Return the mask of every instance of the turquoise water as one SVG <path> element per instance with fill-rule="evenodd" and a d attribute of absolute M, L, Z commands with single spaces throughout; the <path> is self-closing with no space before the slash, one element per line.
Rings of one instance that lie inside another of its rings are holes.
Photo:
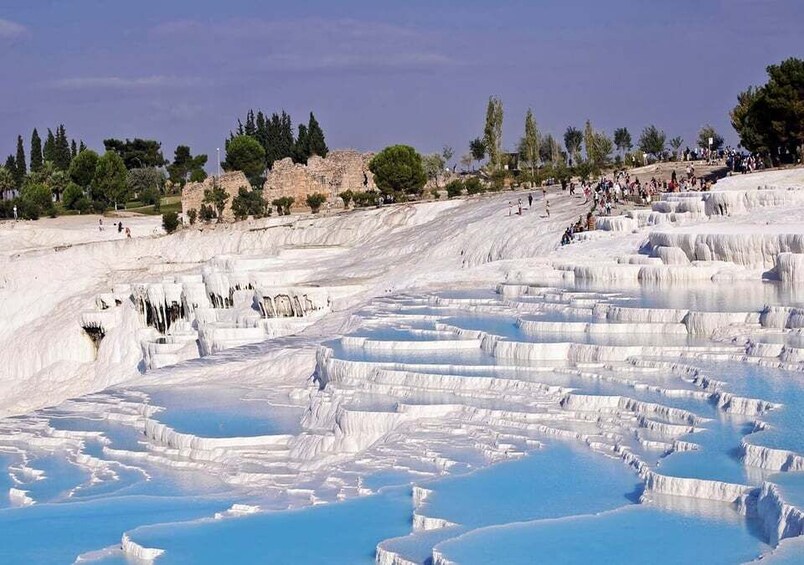
<path fill-rule="evenodd" d="M 728 521 L 711 517 L 671 512 L 643 506 L 632 506 L 599 515 L 544 521 L 539 521 L 480 530 L 441 544 L 436 549 L 450 560 L 466 565 L 542 563 L 571 564 L 605 563 L 610 564 L 650 563 L 656 565 L 669 565 L 698 563 L 730 565 L 752 560 L 768 547 L 753 536 L 749 528 L 738 520 Z"/>
<path fill-rule="evenodd" d="M 376 544 L 384 539 L 405 534 L 410 530 L 411 501 L 409 487 L 387 489 L 377 495 L 295 511 L 263 514 L 198 524 L 180 524 L 155 528 L 143 528 L 132 533 L 132 539 L 141 545 L 166 549 L 166 554 L 159 560 L 160 564 L 231 563 L 248 564 L 274 563 L 279 564 L 308 563 L 340 565 L 347 564 L 373 564 Z"/>
<path fill-rule="evenodd" d="M 299 433 L 303 409 L 298 407 L 273 405 L 260 400 L 243 400 L 243 396 L 247 392 L 236 389 L 207 388 L 185 389 L 179 393 L 169 390 L 147 389 L 152 405 L 164 407 L 153 418 L 179 432 L 205 437 L 221 438 L 234 437 L 251 437 L 255 436 Z"/>

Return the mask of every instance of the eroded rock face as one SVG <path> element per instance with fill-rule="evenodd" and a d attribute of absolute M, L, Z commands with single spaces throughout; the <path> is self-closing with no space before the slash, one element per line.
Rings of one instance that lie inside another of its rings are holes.
<path fill-rule="evenodd" d="M 226 202 L 223 213 L 223 220 L 229 222 L 234 221 L 234 215 L 232 211 L 232 201 L 238 194 L 241 187 L 251 190 L 251 186 L 245 175 L 239 171 L 222 173 L 218 183 L 229 196 Z M 209 177 L 202 182 L 186 184 L 182 191 L 181 199 L 183 216 L 186 220 L 189 210 L 193 209 L 199 212 L 202 205 L 205 191 L 213 189 L 214 177 Z"/>
<path fill-rule="evenodd" d="M 294 209 L 307 209 L 305 200 L 308 195 L 318 193 L 326 195 L 333 206 L 343 204 L 337 198 L 338 194 L 347 190 L 356 191 L 375 190 L 376 186 L 373 175 L 369 169 L 369 163 L 373 157 L 374 153 L 362 153 L 352 150 L 331 151 L 326 158 L 315 156 L 309 157 L 307 165 L 295 164 L 289 157 L 276 162 L 267 177 L 263 190 L 264 199 L 269 203 L 276 198 L 288 196 L 294 198 Z"/>

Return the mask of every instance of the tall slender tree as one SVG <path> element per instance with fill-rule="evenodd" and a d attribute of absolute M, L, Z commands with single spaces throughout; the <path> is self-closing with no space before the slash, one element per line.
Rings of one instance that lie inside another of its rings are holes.
<path fill-rule="evenodd" d="M 563 137 L 565 147 L 573 164 L 577 164 L 583 139 L 583 132 L 576 128 L 571 126 L 569 126 L 566 130 Z"/>
<path fill-rule="evenodd" d="M 502 167 L 502 151 L 501 147 L 502 141 L 503 107 L 501 99 L 495 96 L 490 96 L 487 106 L 486 117 L 486 121 L 484 131 L 484 142 L 489 159 L 489 163 L 492 169 L 498 169 Z"/>
<path fill-rule="evenodd" d="M 323 130 L 312 112 L 311 111 L 309 118 L 307 128 L 309 151 L 309 155 L 317 155 L 323 158 L 327 156 L 329 150 L 326 144 Z"/>
<path fill-rule="evenodd" d="M 69 142 L 64 125 L 60 124 L 57 129 L 55 140 L 54 164 L 58 170 L 66 171 L 69 167 L 71 159 L 71 155 Z"/>
<path fill-rule="evenodd" d="M 70 147 L 71 155 L 71 159 L 73 159 L 77 156 L 78 152 L 77 145 L 75 140 L 74 138 L 71 142 L 71 149 Z"/>
<path fill-rule="evenodd" d="M 25 179 L 27 172 L 26 159 L 22 136 L 18 136 L 15 163 L 15 179 L 18 188 L 21 188 Z"/>
<path fill-rule="evenodd" d="M 529 108 L 526 114 L 524 135 L 520 145 L 520 155 L 523 159 L 529 165 L 531 173 L 531 182 L 534 182 L 535 176 L 535 168 L 538 166 L 540 142 L 538 129 L 531 109 Z"/>
<path fill-rule="evenodd" d="M 48 162 L 55 163 L 56 157 L 56 146 L 55 137 L 52 132 L 50 128 L 48 128 L 48 133 L 44 144 L 43 153 L 43 161 Z"/>
<path fill-rule="evenodd" d="M 31 138 L 30 168 L 31 172 L 36 172 L 40 170 L 43 162 L 42 145 L 41 139 L 36 128 L 34 128 Z"/>
<path fill-rule="evenodd" d="M 303 124 L 299 124 L 298 129 L 298 135 L 294 145 L 293 156 L 294 162 L 299 163 L 306 164 L 308 159 L 311 156 L 310 151 L 309 138 L 307 126 Z"/>

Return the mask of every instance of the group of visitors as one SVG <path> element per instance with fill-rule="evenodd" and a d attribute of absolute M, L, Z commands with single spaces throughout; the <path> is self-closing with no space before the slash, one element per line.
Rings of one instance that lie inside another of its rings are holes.
<path fill-rule="evenodd" d="M 112 224 L 114 230 L 116 228 L 119 235 L 125 232 L 125 237 L 131 239 L 131 232 L 129 227 L 124 227 L 121 221 Z M 103 217 L 99 217 L 98 223 L 99 231 L 103 232 L 104 228 Z"/>

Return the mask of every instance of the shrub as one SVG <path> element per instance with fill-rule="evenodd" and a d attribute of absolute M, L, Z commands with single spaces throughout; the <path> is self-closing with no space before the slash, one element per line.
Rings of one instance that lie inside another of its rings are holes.
<path fill-rule="evenodd" d="M 265 214 L 266 204 L 261 191 L 253 190 L 249 190 L 245 187 L 240 187 L 238 194 L 232 201 L 232 211 L 236 219 L 240 220 L 244 219 L 250 215 L 256 218 L 262 218 Z"/>
<path fill-rule="evenodd" d="M 285 197 L 276 198 L 271 202 L 272 206 L 276 207 L 278 215 L 290 215 L 290 209 L 295 201 L 294 197 L 289 197 L 285 196 Z"/>
<path fill-rule="evenodd" d="M 312 213 L 318 213 L 322 204 L 326 202 L 327 198 L 324 194 L 318 193 L 314 193 L 306 196 L 306 201 L 307 205 L 311 208 Z"/>
<path fill-rule="evenodd" d="M 369 190 L 371 191 L 363 191 L 354 193 L 354 196 L 353 196 L 355 207 L 367 207 L 372 205 L 376 205 L 378 200 L 378 196 L 379 196 L 377 191 Z"/>
<path fill-rule="evenodd" d="M 92 203 L 87 197 L 82 195 L 78 200 L 74 203 L 73 208 L 83 214 L 91 211 L 92 207 Z"/>
<path fill-rule="evenodd" d="M 62 204 L 68 209 L 77 209 L 76 204 L 80 199 L 85 198 L 83 189 L 75 183 L 69 183 L 62 195 Z"/>
<path fill-rule="evenodd" d="M 485 192 L 485 188 L 481 182 L 477 177 L 472 177 L 464 181 L 464 186 L 466 190 L 467 194 L 472 195 L 479 194 Z"/>
<path fill-rule="evenodd" d="M 190 224 L 190 225 L 194 225 L 196 221 L 197 217 L 197 210 L 195 209 L 191 209 L 187 212 L 188 220 Z"/>
<path fill-rule="evenodd" d="M 211 205 L 206 205 L 202 204 L 200 208 L 199 217 L 203 222 L 209 222 L 217 217 L 215 210 Z"/>
<path fill-rule="evenodd" d="M 505 185 L 506 173 L 504 170 L 496 170 L 492 175 L 492 181 L 489 187 L 489 191 L 497 192 L 502 191 Z"/>
<path fill-rule="evenodd" d="M 464 183 L 460 180 L 455 180 L 451 181 L 446 185 L 447 197 L 452 198 L 463 194 L 464 187 Z"/>
<path fill-rule="evenodd" d="M 55 216 L 55 207 L 53 203 L 51 191 L 46 185 L 40 183 L 30 182 L 26 182 L 22 189 L 21 194 L 23 217 L 31 219 L 38 219 L 40 215 L 45 214 Z"/>
<path fill-rule="evenodd" d="M 345 191 L 340 193 L 339 195 L 343 201 L 344 203 L 344 207 L 347 208 L 354 198 L 354 194 L 351 190 L 347 190 Z"/>
<path fill-rule="evenodd" d="M 433 198 L 433 199 L 437 200 L 440 199 L 441 194 L 439 190 L 440 189 L 434 188 L 432 189 L 431 190 L 431 194 Z"/>
<path fill-rule="evenodd" d="M 164 229 L 166 233 L 170 234 L 176 231 L 179 225 L 178 213 L 171 211 L 163 214 L 162 217 L 162 224 Z"/>

